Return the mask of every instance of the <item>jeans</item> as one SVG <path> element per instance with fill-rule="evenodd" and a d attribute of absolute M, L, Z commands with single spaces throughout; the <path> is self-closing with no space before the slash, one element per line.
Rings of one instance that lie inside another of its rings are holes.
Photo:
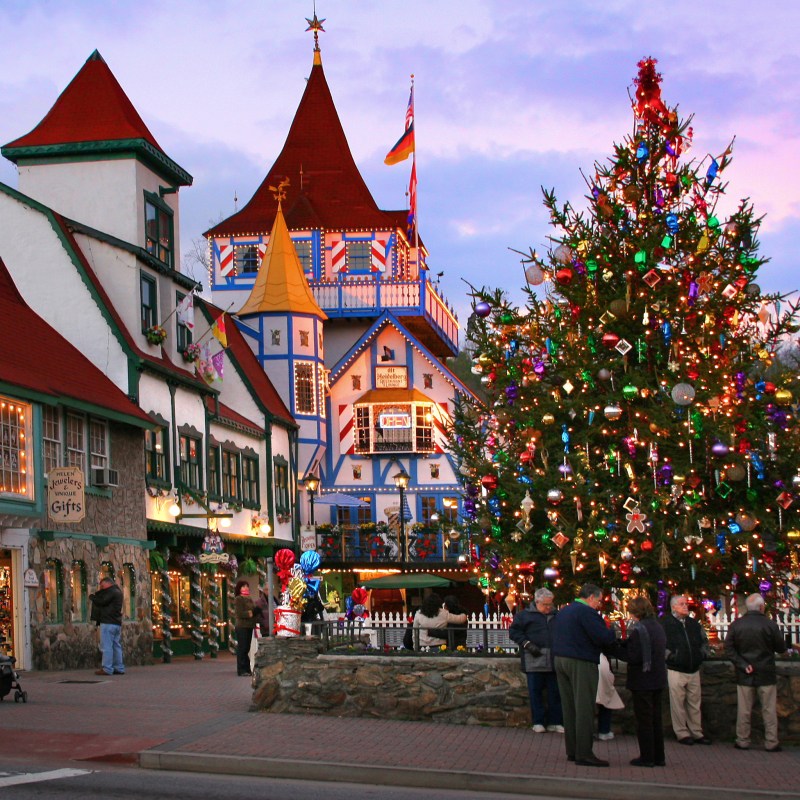
<path fill-rule="evenodd" d="M 532 725 L 563 725 L 561 701 L 555 672 L 526 672 L 531 713 Z M 547 695 L 547 708 L 546 712 L 542 697 L 545 690 Z"/>
<path fill-rule="evenodd" d="M 662 716 L 662 690 L 642 691 L 632 690 L 633 705 L 637 728 L 637 736 L 640 752 L 640 759 L 645 762 L 652 763 L 662 763 L 665 759 Z"/>
<path fill-rule="evenodd" d="M 105 623 L 100 623 L 100 636 L 102 655 L 102 669 L 108 674 L 119 673 L 121 674 L 125 672 L 125 668 L 123 660 L 121 641 L 121 625 Z"/>

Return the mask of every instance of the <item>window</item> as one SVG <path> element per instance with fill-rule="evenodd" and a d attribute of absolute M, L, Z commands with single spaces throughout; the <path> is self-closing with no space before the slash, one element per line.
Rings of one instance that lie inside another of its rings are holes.
<path fill-rule="evenodd" d="M 84 562 L 76 560 L 72 562 L 70 572 L 71 606 L 71 621 L 74 623 L 82 623 L 88 621 L 87 608 L 87 581 L 86 568 Z"/>
<path fill-rule="evenodd" d="M 93 418 L 89 418 L 89 425 L 90 455 L 90 463 L 92 468 L 104 468 L 108 466 L 109 459 L 108 456 L 109 451 L 108 440 L 108 426 L 105 421 Z"/>
<path fill-rule="evenodd" d="M 234 266 L 236 275 L 251 274 L 257 273 L 259 268 L 259 255 L 257 246 L 253 245 L 246 245 L 242 246 L 234 246 Z"/>
<path fill-rule="evenodd" d="M 298 258 L 305 274 L 308 275 L 313 275 L 313 267 L 312 244 L 310 239 L 294 240 L 293 241 Z"/>
<path fill-rule="evenodd" d="M 158 324 L 157 295 L 157 284 L 154 278 L 142 272 L 140 279 L 141 326 L 142 333 L 146 333 L 147 329 Z"/>
<path fill-rule="evenodd" d="M 312 414 L 316 413 L 314 370 L 314 364 L 309 362 L 300 362 L 295 364 L 295 408 L 297 413 L 301 413 Z"/>
<path fill-rule="evenodd" d="M 146 479 L 164 482 L 168 482 L 167 469 L 167 463 L 165 446 L 166 438 L 166 429 L 162 427 L 152 429 L 145 430 Z"/>
<path fill-rule="evenodd" d="M 24 499 L 33 500 L 32 470 L 28 470 L 28 443 L 30 432 L 31 406 L 22 404 L 0 397 L 0 495 L 14 495 Z"/>
<path fill-rule="evenodd" d="M 406 452 L 430 453 L 434 451 L 432 407 L 430 404 L 409 403 L 395 403 L 391 404 L 368 404 L 355 406 L 355 453 Z"/>
<path fill-rule="evenodd" d="M 441 514 L 441 518 L 443 522 L 451 523 L 456 523 L 458 520 L 458 515 L 459 501 L 458 497 L 452 496 L 454 497 L 443 497 L 442 502 L 443 510 Z"/>
<path fill-rule="evenodd" d="M 257 507 L 259 504 L 259 482 L 258 459 L 256 455 L 242 455 L 242 499 L 244 504 L 250 507 Z"/>
<path fill-rule="evenodd" d="M 220 451 L 218 445 L 214 444 L 209 446 L 208 453 L 208 493 L 210 498 L 219 499 L 222 495 L 220 475 Z"/>
<path fill-rule="evenodd" d="M 53 469 L 63 464 L 63 455 L 61 413 L 59 409 L 48 406 L 44 406 L 42 410 L 42 444 L 43 466 L 44 472 L 48 473 Z"/>
<path fill-rule="evenodd" d="M 274 459 L 273 465 L 274 469 L 275 510 L 277 514 L 289 514 L 290 512 L 288 463 L 284 459 L 279 457 Z"/>
<path fill-rule="evenodd" d="M 437 512 L 436 503 L 436 498 L 433 496 L 420 496 L 419 498 L 421 511 L 421 522 L 427 525 L 432 523 L 432 515 Z"/>
<path fill-rule="evenodd" d="M 200 455 L 202 451 L 200 440 L 186 435 L 181 435 L 179 439 L 180 457 L 180 481 L 185 487 L 198 490 L 201 488 L 201 472 Z"/>
<path fill-rule="evenodd" d="M 136 619 L 136 593 L 135 570 L 132 564 L 127 563 L 123 565 L 121 577 L 121 586 L 123 594 L 123 614 L 126 619 Z"/>
<path fill-rule="evenodd" d="M 148 252 L 169 266 L 172 266 L 172 210 L 155 195 L 147 194 L 145 200 L 145 247 Z"/>
<path fill-rule="evenodd" d="M 176 344 L 178 352 L 182 354 L 193 340 L 191 329 L 179 319 L 176 314 Z M 176 292 L 176 309 L 186 297 L 184 293 Z"/>
<path fill-rule="evenodd" d="M 347 243 L 347 268 L 349 273 L 367 273 L 371 272 L 371 241 L 358 241 Z"/>
<path fill-rule="evenodd" d="M 85 421 L 83 416 L 72 413 L 66 413 L 66 440 L 67 444 L 66 461 L 66 466 L 78 466 L 85 474 L 86 470 L 86 448 Z"/>
<path fill-rule="evenodd" d="M 43 575 L 44 607 L 44 622 L 53 624 L 63 622 L 63 579 L 61 562 L 55 559 L 47 559 Z"/>
<path fill-rule="evenodd" d="M 239 474 L 240 458 L 239 453 L 229 450 L 223 449 L 221 454 L 222 458 L 222 495 L 224 500 L 238 500 L 240 497 L 240 489 Z"/>

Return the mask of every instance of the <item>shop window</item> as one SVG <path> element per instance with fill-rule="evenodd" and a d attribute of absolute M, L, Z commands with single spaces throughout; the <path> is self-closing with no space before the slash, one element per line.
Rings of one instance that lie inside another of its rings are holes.
<path fill-rule="evenodd" d="M 208 494 L 211 499 L 220 499 L 222 495 L 220 468 L 220 450 L 218 446 L 214 445 L 210 445 L 208 451 Z"/>
<path fill-rule="evenodd" d="M 437 512 L 436 501 L 436 496 L 420 496 L 419 498 L 421 514 L 421 522 L 426 525 L 432 524 L 434 522 L 432 519 L 433 514 Z"/>
<path fill-rule="evenodd" d="M 108 425 L 106 421 L 94 418 L 89 418 L 90 463 L 92 468 L 104 468 L 108 466 L 109 458 L 109 434 Z"/>
<path fill-rule="evenodd" d="M 433 452 L 433 420 L 430 405 L 415 405 L 416 439 L 416 452 Z"/>
<path fill-rule="evenodd" d="M 132 564 L 128 563 L 123 564 L 121 576 L 121 587 L 123 594 L 123 614 L 126 619 L 136 619 L 136 577 L 134 568 Z"/>
<path fill-rule="evenodd" d="M 258 248 L 256 245 L 239 245 L 234 247 L 234 266 L 236 275 L 256 274 L 260 266 Z"/>
<path fill-rule="evenodd" d="M 145 430 L 146 479 L 154 481 L 168 483 L 167 468 L 166 437 L 166 429 L 162 427 Z"/>
<path fill-rule="evenodd" d="M 442 500 L 442 506 L 443 508 L 441 516 L 443 522 L 454 524 L 458 522 L 458 517 L 459 499 L 455 496 L 450 497 L 444 497 Z"/>
<path fill-rule="evenodd" d="M 239 453 L 229 450 L 223 448 L 221 453 L 222 479 L 222 496 L 225 501 L 237 501 L 241 499 L 240 480 L 240 457 Z"/>
<path fill-rule="evenodd" d="M 316 413 L 316 397 L 314 377 L 314 364 L 309 362 L 299 362 L 294 364 L 295 402 L 295 408 L 297 413 L 306 414 L 312 414 Z"/>
<path fill-rule="evenodd" d="M 83 561 L 76 560 L 71 563 L 70 574 L 71 606 L 71 621 L 74 623 L 82 623 L 88 621 L 87 607 L 88 606 L 87 593 L 87 576 L 86 567 Z"/>
<path fill-rule="evenodd" d="M 201 440 L 190 436 L 181 435 L 179 439 L 180 457 L 180 481 L 184 487 L 199 490 L 201 487 L 201 472 L 200 455 L 202 451 Z"/>
<path fill-rule="evenodd" d="M 142 273 L 140 276 L 140 297 L 141 319 L 141 327 L 142 333 L 146 333 L 149 328 L 158 324 L 157 291 L 157 286 L 156 279 L 149 275 Z"/>
<path fill-rule="evenodd" d="M 44 619 L 46 623 L 54 624 L 63 622 L 63 578 L 61 562 L 55 559 L 47 559 L 43 575 L 44 605 Z"/>
<path fill-rule="evenodd" d="M 275 491 L 275 509 L 277 515 L 290 514 L 289 483 L 289 477 L 288 464 L 285 459 L 278 457 L 273 460 L 273 479 Z"/>
<path fill-rule="evenodd" d="M 43 468 L 46 475 L 53 469 L 63 465 L 63 451 L 62 434 L 61 413 L 60 409 L 49 406 L 42 406 L 42 446 Z"/>
<path fill-rule="evenodd" d="M 154 194 L 145 193 L 145 247 L 147 251 L 168 266 L 173 266 L 173 225 L 172 212 L 168 205 Z"/>
<path fill-rule="evenodd" d="M 0 496 L 10 496 L 15 498 L 33 500 L 33 468 L 28 463 L 28 444 L 30 437 L 31 406 L 19 403 L 0 397 Z"/>
<path fill-rule="evenodd" d="M 192 331 L 176 314 L 176 345 L 178 353 L 183 353 L 186 349 L 193 341 Z M 176 309 L 185 300 L 186 295 L 180 292 L 176 292 Z"/>
<path fill-rule="evenodd" d="M 259 479 L 258 458 L 254 455 L 242 455 L 242 502 L 249 507 L 254 508 L 258 507 L 259 503 Z"/>
<path fill-rule="evenodd" d="M 431 404 L 409 403 L 395 403 L 391 404 L 368 404 L 355 406 L 355 453 L 409 452 L 431 453 L 434 449 L 432 408 Z"/>

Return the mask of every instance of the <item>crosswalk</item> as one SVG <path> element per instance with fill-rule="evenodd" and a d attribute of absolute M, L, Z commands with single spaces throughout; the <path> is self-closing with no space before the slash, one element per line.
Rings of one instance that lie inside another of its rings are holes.
<path fill-rule="evenodd" d="M 45 772 L 29 773 L 14 773 L 0 772 L 0 788 L 4 788 L 17 785 L 28 784 L 73 777 L 89 774 L 92 770 L 64 768 Z"/>

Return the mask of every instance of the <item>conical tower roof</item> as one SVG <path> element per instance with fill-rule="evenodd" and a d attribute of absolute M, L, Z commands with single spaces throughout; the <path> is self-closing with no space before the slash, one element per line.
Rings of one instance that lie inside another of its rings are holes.
<path fill-rule="evenodd" d="M 243 209 L 207 231 L 205 236 L 227 236 L 243 234 L 262 234 L 269 230 L 275 218 L 275 203 L 268 187 L 287 177 L 291 183 L 284 205 L 286 222 L 291 230 L 314 228 L 350 230 L 357 229 L 387 229 L 396 227 L 396 215 L 379 209 L 360 173 L 353 158 L 324 73 L 319 52 L 315 51 L 312 70 L 283 148 L 263 182 Z"/>
<path fill-rule="evenodd" d="M 288 230 L 279 199 L 267 249 L 261 263 L 254 285 L 248 298 L 243 307 L 237 312 L 238 316 L 262 313 L 290 313 L 315 315 L 322 320 L 326 320 L 327 316 L 317 303 L 306 279 Z"/>
<path fill-rule="evenodd" d="M 180 184 L 190 185 L 193 178 L 167 156 L 136 110 L 99 52 L 95 50 L 58 98 L 50 110 L 32 131 L 2 147 L 2 154 L 16 164 L 21 160 L 46 154 L 53 157 L 95 154 L 105 152 L 138 151 L 158 169 Z"/>

